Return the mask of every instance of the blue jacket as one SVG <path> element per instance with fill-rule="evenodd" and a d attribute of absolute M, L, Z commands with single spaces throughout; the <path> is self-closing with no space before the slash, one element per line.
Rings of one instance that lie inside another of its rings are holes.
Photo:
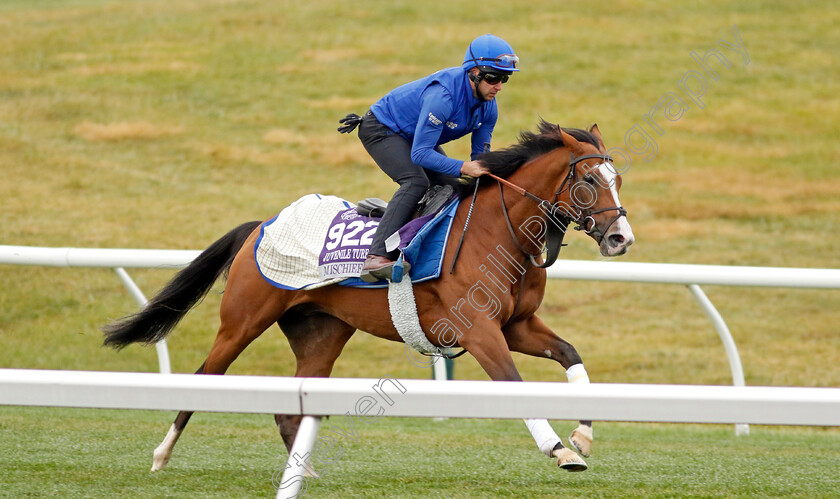
<path fill-rule="evenodd" d="M 498 115 L 495 99 L 487 102 L 481 101 L 474 96 L 466 71 L 460 66 L 441 70 L 426 77 L 403 85 L 393 90 L 373 105 L 370 109 L 379 121 L 412 143 L 411 160 L 417 165 L 449 175 L 459 176 L 462 161 L 437 153 L 435 147 L 472 133 L 472 146 L 471 159 L 475 158 L 484 151 L 485 143 L 489 144 Z"/>

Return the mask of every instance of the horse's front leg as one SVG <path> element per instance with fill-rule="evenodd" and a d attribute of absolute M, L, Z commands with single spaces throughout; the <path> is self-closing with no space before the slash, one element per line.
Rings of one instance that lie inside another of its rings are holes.
<path fill-rule="evenodd" d="M 513 361 L 506 339 L 501 330 L 492 327 L 484 328 L 478 327 L 459 338 L 460 345 L 468 351 L 479 363 L 493 381 L 523 381 Z M 573 451 L 563 446 L 562 442 L 545 419 L 527 419 L 525 422 L 540 450 L 548 456 L 556 459 L 559 467 L 568 471 L 583 471 L 587 469 L 586 463 Z"/>
<path fill-rule="evenodd" d="M 567 379 L 571 383 L 589 383 L 589 378 L 579 355 L 573 346 L 556 335 L 537 316 L 533 315 L 525 319 L 509 324 L 504 330 L 506 340 L 510 350 L 538 357 L 553 359 L 561 364 L 566 370 Z M 592 421 L 581 421 L 579 426 L 570 435 L 569 440 L 573 448 L 586 457 L 590 455 L 593 439 Z"/>

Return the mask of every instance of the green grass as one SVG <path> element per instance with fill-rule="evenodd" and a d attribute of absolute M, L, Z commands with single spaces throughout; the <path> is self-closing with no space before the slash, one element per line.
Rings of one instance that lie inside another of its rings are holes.
<path fill-rule="evenodd" d="M 668 2 L 476 2 L 179 0 L 131 2 L 107 0 L 5 0 L 0 11 L 0 245 L 201 249 L 242 221 L 269 218 L 303 194 L 320 191 L 354 201 L 367 196 L 389 197 L 394 188 L 354 138 L 335 133 L 338 117 L 361 111 L 394 86 L 460 62 L 466 42 L 488 31 L 508 39 L 522 59 L 522 69 L 498 96 L 501 118 L 493 138 L 496 150 L 515 141 L 520 130 L 533 130 L 539 118 L 582 129 L 597 121 L 608 147 L 625 148 L 625 133 L 637 124 L 657 142 L 657 156 L 649 162 L 634 154 L 621 194 L 637 239 L 625 261 L 840 268 L 840 172 L 840 71 L 836 63 L 840 15 L 833 2 L 741 2 L 721 0 L 675 6 Z M 574 495 L 578 496 L 836 496 L 837 430 L 764 428 L 745 439 L 733 439 L 730 427 L 602 425 L 590 473 L 561 475 L 542 460 L 518 422 L 388 421 L 379 422 L 311 493 L 328 495 L 485 496 Z M 270 472 L 283 457 L 269 417 L 197 415 L 177 449 L 173 468 L 160 475 L 147 474 L 149 452 L 163 436 L 171 418 L 160 413 L 1 409 L 2 495 L 270 496 Z M 732 381 L 719 339 L 688 291 L 679 286 L 551 281 L 540 316 L 582 354 L 593 382 L 727 384 Z M 136 310 L 111 270 L 0 266 L 0 367 L 132 371 L 156 371 L 155 351 L 134 345 L 118 353 L 101 347 L 101 324 Z M 733 332 L 749 385 L 840 386 L 840 295 L 836 291 L 705 287 Z M 334 376 L 424 378 L 430 374 L 407 363 L 400 346 L 358 333 L 335 366 Z M 217 329 L 220 283 L 168 340 L 175 372 L 192 372 L 202 363 Z M 290 375 L 295 363 L 282 334 L 275 329 L 258 339 L 230 369 L 235 374 Z M 708 79 L 702 110 L 676 86 L 686 72 L 700 70 L 689 54 L 717 49 L 733 63 L 729 69 L 712 62 L 720 78 Z M 668 91 L 682 96 L 689 107 L 677 122 L 658 118 L 663 135 L 654 134 L 643 118 Z M 518 355 L 514 359 L 526 380 L 564 380 L 558 365 Z M 597 260 L 597 250 L 588 239 L 572 233 L 562 258 Z M 130 272 L 147 295 L 161 287 L 172 274 L 162 269 Z M 469 356 L 456 362 L 459 379 L 487 379 Z M 733 42 L 732 26 L 736 24 L 750 58 L 749 64 L 717 41 Z M 450 156 L 465 157 L 466 143 L 445 147 Z M 442 447 L 458 437 L 470 450 Z"/>
<path fill-rule="evenodd" d="M 359 427 L 359 440 L 339 439 L 340 458 L 329 462 L 314 460 L 313 465 L 323 477 L 308 480 L 305 497 L 711 497 L 836 497 L 840 490 L 840 478 L 832 471 L 840 458 L 840 434 L 818 429 L 753 427 L 750 437 L 734 437 L 730 426 L 603 423 L 596 425 L 596 445 L 586 473 L 564 473 L 535 449 L 520 421 L 462 420 L 433 421 L 425 419 L 387 418 Z M 62 497 L 271 497 L 273 474 L 286 462 L 269 415 L 196 414 L 165 471 L 150 473 L 151 452 L 169 419 L 165 413 L 146 411 L 104 411 L 32 408 L 0 408 L 0 425 L 5 437 L 0 441 L 1 495 L 19 497 L 54 495 Z M 573 429 L 570 423 L 554 422 L 562 435 Z M 322 424 L 325 432 L 336 422 L 331 419 Z"/>

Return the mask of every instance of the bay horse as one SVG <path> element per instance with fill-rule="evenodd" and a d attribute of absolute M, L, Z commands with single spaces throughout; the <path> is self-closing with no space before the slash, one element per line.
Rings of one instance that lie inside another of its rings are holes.
<path fill-rule="evenodd" d="M 521 132 L 518 143 L 505 149 L 485 153 L 480 159 L 491 174 L 472 191 L 472 203 L 461 202 L 452 221 L 453 232 L 473 218 L 461 243 L 456 236 L 448 239 L 440 277 L 414 285 L 418 316 L 428 341 L 438 347 L 461 347 L 473 356 L 493 381 L 522 381 L 511 356 L 511 351 L 558 361 L 571 382 L 590 382 L 576 348 L 553 333 L 536 314 L 544 295 L 546 280 L 545 264 L 538 265 L 545 246 L 556 246 L 571 221 L 598 243 L 602 256 L 621 256 L 635 240 L 617 195 L 623 181 L 612 165 L 596 124 L 587 131 L 550 124 L 541 119 L 537 133 Z M 306 290 L 281 289 L 268 283 L 258 271 L 253 248 L 263 222 L 250 222 L 237 227 L 210 246 L 174 277 L 140 312 L 104 326 L 105 344 L 119 349 L 135 342 L 151 344 L 165 337 L 226 270 L 228 274 L 220 309 L 221 326 L 207 358 L 195 374 L 223 374 L 244 349 L 275 322 L 283 331 L 296 358 L 296 377 L 329 377 L 335 361 L 356 329 L 392 341 L 403 342 L 393 324 L 386 290 L 332 285 Z M 572 471 L 586 470 L 585 460 L 563 444 L 545 420 L 530 419 L 525 422 L 541 451 L 558 460 L 559 467 Z M 180 411 L 161 445 L 155 449 L 152 471 L 164 468 L 192 413 Z M 582 420 L 569 438 L 572 447 L 585 457 L 591 452 L 592 422 Z M 302 416 L 278 415 L 274 417 L 287 449 L 291 448 Z M 457 267 L 451 266 L 458 252 Z"/>

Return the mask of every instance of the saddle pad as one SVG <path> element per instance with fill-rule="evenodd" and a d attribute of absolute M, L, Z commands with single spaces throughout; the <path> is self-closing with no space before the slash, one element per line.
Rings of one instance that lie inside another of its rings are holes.
<path fill-rule="evenodd" d="M 299 199 L 262 225 L 253 250 L 260 274 L 271 284 L 282 289 L 311 289 L 337 283 L 358 287 L 385 287 L 388 282 L 367 283 L 358 278 L 379 220 L 359 215 L 353 204 L 338 197 L 310 194 Z M 413 283 L 439 276 L 447 236 L 458 201 L 448 203 L 437 215 L 414 220 L 402 229 L 400 246 L 406 259 L 412 264 L 411 275 Z"/>

